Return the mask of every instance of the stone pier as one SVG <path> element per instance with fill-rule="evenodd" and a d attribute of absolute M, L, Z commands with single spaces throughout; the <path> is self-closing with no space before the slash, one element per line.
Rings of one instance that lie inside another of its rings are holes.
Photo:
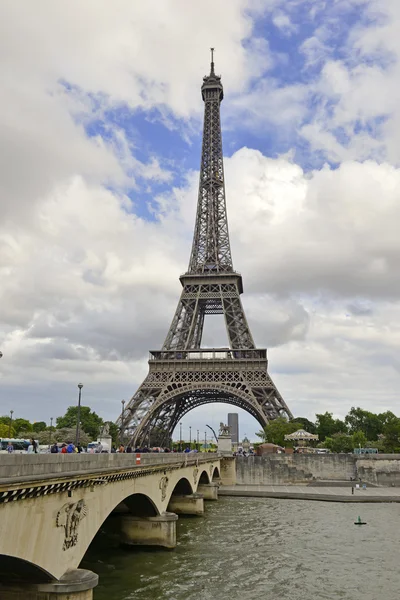
<path fill-rule="evenodd" d="M 196 493 L 188 495 L 172 495 L 167 509 L 177 514 L 194 515 L 204 515 L 204 504 L 203 495 Z"/>
<path fill-rule="evenodd" d="M 166 548 L 176 548 L 176 523 L 178 516 L 172 512 L 167 512 L 158 516 L 148 517 L 139 517 L 131 515 L 124 515 L 120 517 L 121 542 L 126 545 L 145 546 L 160 546 Z"/>
<path fill-rule="evenodd" d="M 202 495 L 205 501 L 206 500 L 218 500 L 218 491 L 219 485 L 215 483 L 211 483 L 209 484 L 199 484 L 198 487 L 198 493 Z"/>
<path fill-rule="evenodd" d="M 6 584 L 0 585 L 0 596 L 1 600 L 93 600 L 93 588 L 97 586 L 98 582 L 98 575 L 90 571 L 82 569 L 71 570 L 59 580 L 50 583 L 32 584 Z"/>

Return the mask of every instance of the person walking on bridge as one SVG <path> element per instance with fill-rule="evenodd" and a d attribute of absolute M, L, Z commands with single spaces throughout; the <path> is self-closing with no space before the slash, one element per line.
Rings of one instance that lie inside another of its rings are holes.
<path fill-rule="evenodd" d="M 11 441 L 8 441 L 7 449 L 6 447 L 8 453 L 13 453 L 14 451 L 14 447 Z"/>

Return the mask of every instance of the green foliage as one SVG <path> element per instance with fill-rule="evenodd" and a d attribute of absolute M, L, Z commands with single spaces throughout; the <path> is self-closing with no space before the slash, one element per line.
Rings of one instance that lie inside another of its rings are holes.
<path fill-rule="evenodd" d="M 89 435 L 91 439 L 97 439 L 101 427 L 104 423 L 102 418 L 97 415 L 94 411 L 92 412 L 90 408 L 85 406 L 81 406 L 80 413 L 80 420 L 81 428 Z M 77 419 L 77 414 L 78 406 L 70 406 L 67 410 L 66 414 L 62 417 L 57 417 L 56 422 L 57 429 L 70 428 L 76 427 Z"/>
<path fill-rule="evenodd" d="M 23 436 L 20 436 L 25 438 L 25 432 L 29 432 L 32 431 L 32 425 L 29 420 L 24 419 L 22 418 L 18 418 L 13 421 L 13 426 L 15 430 L 19 435 L 24 434 Z"/>
<path fill-rule="evenodd" d="M 349 428 L 349 432 L 352 433 L 362 431 L 368 440 L 377 440 L 379 434 L 381 434 L 383 430 L 383 422 L 380 417 L 380 416 L 360 408 L 355 408 L 353 406 L 345 418 L 345 421 Z"/>
<path fill-rule="evenodd" d="M 32 429 L 34 432 L 38 432 L 45 431 L 47 426 L 46 427 L 46 423 L 44 421 L 41 421 L 33 423 L 32 428 Z"/>
<path fill-rule="evenodd" d="M 324 441 L 327 436 L 331 438 L 334 434 L 341 433 L 347 433 L 347 424 L 339 419 L 334 419 L 332 413 L 326 412 L 323 414 L 316 414 L 317 419 L 316 422 L 316 430 L 319 437 L 319 441 Z"/>
<path fill-rule="evenodd" d="M 316 434 L 316 425 L 312 422 L 306 418 L 302 417 L 296 417 L 293 421 L 299 424 L 299 429 L 303 429 L 309 433 L 314 434 Z"/>
<path fill-rule="evenodd" d="M 367 438 L 364 432 L 364 431 L 359 430 L 361 431 L 357 431 L 350 437 L 352 437 L 353 449 L 356 448 L 365 448 L 368 442 Z"/>
<path fill-rule="evenodd" d="M 266 442 L 276 444 L 282 446 L 288 445 L 284 439 L 285 435 L 292 433 L 296 431 L 300 428 L 298 422 L 294 421 L 289 421 L 284 417 L 279 417 L 272 421 L 261 431 L 257 433 L 257 436 L 261 438 Z"/>
<path fill-rule="evenodd" d="M 391 453 L 400 451 L 400 419 L 391 413 L 391 417 L 387 417 L 385 425 L 383 427 L 383 432 L 384 452 Z"/>
<path fill-rule="evenodd" d="M 333 452 L 338 453 L 348 453 L 353 452 L 353 442 L 352 437 L 346 434 L 342 433 L 335 433 L 330 437 L 326 437 L 324 441 L 324 446 Z"/>
<path fill-rule="evenodd" d="M 0 438 L 7 438 L 9 437 L 14 438 L 15 436 L 15 431 L 13 427 L 11 427 L 11 433 L 10 431 L 9 424 L 0 423 Z M 10 436 L 9 434 L 10 432 Z"/>

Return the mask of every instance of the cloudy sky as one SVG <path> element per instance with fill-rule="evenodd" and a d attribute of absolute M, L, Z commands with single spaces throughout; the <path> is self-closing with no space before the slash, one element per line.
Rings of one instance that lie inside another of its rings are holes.
<path fill-rule="evenodd" d="M 162 346 L 180 294 L 179 274 L 187 269 L 195 213 L 202 124 L 201 82 L 209 67 L 209 46 L 215 46 L 216 71 L 221 74 L 225 92 L 222 115 L 228 210 L 234 265 L 244 276 L 244 305 L 257 345 L 269 348 L 269 371 L 293 413 L 313 419 L 316 412 L 327 410 L 342 418 L 353 405 L 380 412 L 389 409 L 400 414 L 398 399 L 400 384 L 400 3 L 396 0 L 234 0 L 149 0 L 145 2 L 94 0 L 2 0 L 0 7 L 0 348 L 0 412 L 49 422 L 77 400 L 77 383 L 83 382 L 83 400 L 104 418 L 114 420 L 147 373 L 148 350 Z M 199 408 L 185 417 L 182 428 L 204 431 L 205 423 L 217 426 L 231 408 L 225 404 Z M 218 316 L 206 326 L 204 345 L 225 346 L 226 338 Z M 241 412 L 241 433 L 253 437 L 259 426 L 251 417 Z"/>

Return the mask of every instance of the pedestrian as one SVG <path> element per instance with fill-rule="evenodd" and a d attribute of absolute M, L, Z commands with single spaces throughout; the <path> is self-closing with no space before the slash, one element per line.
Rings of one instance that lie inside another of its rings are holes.
<path fill-rule="evenodd" d="M 102 453 L 103 449 L 103 447 L 101 443 L 99 442 L 95 449 L 95 453 Z"/>
<path fill-rule="evenodd" d="M 59 450 L 57 442 L 55 441 L 53 445 L 51 447 L 50 452 L 53 453 L 59 453 Z"/>
<path fill-rule="evenodd" d="M 11 441 L 8 441 L 7 449 L 6 447 L 8 453 L 12 453 L 14 452 L 14 448 Z"/>
<path fill-rule="evenodd" d="M 132 453 L 132 447 L 130 446 L 128 446 L 126 450 L 126 453 Z"/>
<path fill-rule="evenodd" d="M 32 437 L 31 442 L 31 444 L 33 448 L 33 453 L 38 453 L 38 445 L 36 441 Z"/>
<path fill-rule="evenodd" d="M 121 444 L 118 451 L 120 453 L 124 453 L 125 451 L 124 445 L 122 444 Z"/>
<path fill-rule="evenodd" d="M 64 442 L 62 445 L 61 453 L 65 454 L 66 452 L 67 454 L 67 446 Z"/>
<path fill-rule="evenodd" d="M 75 447 L 73 443 L 71 442 L 69 442 L 67 446 L 67 453 L 74 453 L 75 451 Z"/>

